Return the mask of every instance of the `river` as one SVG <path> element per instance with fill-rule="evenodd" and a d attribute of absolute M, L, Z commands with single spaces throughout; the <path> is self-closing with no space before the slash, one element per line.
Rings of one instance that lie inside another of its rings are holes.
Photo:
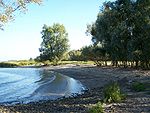
<path fill-rule="evenodd" d="M 67 97 L 72 95 L 73 94 L 79 93 L 79 94 L 83 92 L 84 88 L 84 86 L 78 81 L 74 79 L 69 77 L 52 71 L 46 70 L 43 68 L 0 68 L 0 104 L 12 104 L 23 103 L 36 102 L 46 100 L 54 100 L 63 97 Z"/>

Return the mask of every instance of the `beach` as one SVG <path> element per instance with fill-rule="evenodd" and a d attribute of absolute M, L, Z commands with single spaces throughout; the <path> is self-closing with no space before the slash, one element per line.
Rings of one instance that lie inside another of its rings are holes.
<path fill-rule="evenodd" d="M 9 113 L 87 113 L 90 108 L 98 102 L 102 100 L 103 96 L 102 90 L 103 91 L 104 86 L 111 82 L 116 81 L 118 82 L 121 88 L 122 92 L 126 93 L 127 96 L 125 100 L 120 103 L 108 103 L 104 105 L 103 104 L 104 110 L 105 112 L 118 113 L 149 113 L 150 111 L 150 96 L 149 92 L 145 91 L 141 92 L 136 92 L 132 90 L 131 91 L 130 84 L 131 84 L 136 81 L 146 83 L 150 83 L 150 71 L 124 68 L 106 67 L 97 67 L 93 65 L 64 65 L 62 66 L 54 66 L 42 67 L 45 68 L 45 69 L 63 74 L 80 81 L 86 88 L 85 93 L 80 95 L 76 94 L 75 94 L 71 97 L 58 99 L 53 101 L 49 100 L 50 101 L 43 101 L 34 103 L 10 105 L 11 106 L 0 105 L 0 113 L 2 112 Z"/>

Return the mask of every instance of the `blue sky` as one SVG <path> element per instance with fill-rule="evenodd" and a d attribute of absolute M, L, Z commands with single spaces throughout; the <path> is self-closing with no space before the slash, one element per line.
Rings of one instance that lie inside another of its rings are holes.
<path fill-rule="evenodd" d="M 5 29 L 4 31 L 0 31 L 0 61 L 12 60 L 29 59 L 30 57 L 34 58 L 39 55 L 39 53 L 38 49 L 42 40 L 41 39 L 41 35 L 40 33 L 44 24 L 51 26 L 54 23 L 59 23 L 64 25 L 69 35 L 70 50 L 71 49 L 78 49 L 82 47 L 83 46 L 88 45 L 92 42 L 91 41 L 90 37 L 87 37 L 85 33 L 87 24 L 89 24 L 95 21 L 100 8 L 100 7 L 105 0 L 44 0 L 44 1 L 41 6 L 36 5 L 32 5 L 34 4 L 28 6 L 28 10 L 25 14 L 17 12 L 16 17 L 15 15 L 15 20 L 6 24 L 4 28 Z"/>

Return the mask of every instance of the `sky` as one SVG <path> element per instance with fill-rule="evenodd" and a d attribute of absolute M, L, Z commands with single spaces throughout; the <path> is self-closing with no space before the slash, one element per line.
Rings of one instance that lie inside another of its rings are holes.
<path fill-rule="evenodd" d="M 91 38 L 85 34 L 87 26 L 87 24 L 90 24 L 96 20 L 98 12 L 100 11 L 100 6 L 102 6 L 102 3 L 106 1 L 107 0 L 44 0 L 42 4 L 39 6 L 40 5 L 31 4 L 27 7 L 28 9 L 24 15 L 24 13 L 16 12 L 15 18 L 16 19 L 6 24 L 4 28 L 4 31 L 0 30 L 0 61 L 15 60 L 20 60 L 25 59 L 34 58 L 40 54 L 39 51 L 41 41 L 42 43 L 41 34 L 42 28 L 44 24 L 51 26 L 55 23 L 59 23 L 64 25 L 68 33 L 68 37 L 70 46 L 70 50 L 77 49 L 79 49 L 84 46 L 91 44 Z"/>

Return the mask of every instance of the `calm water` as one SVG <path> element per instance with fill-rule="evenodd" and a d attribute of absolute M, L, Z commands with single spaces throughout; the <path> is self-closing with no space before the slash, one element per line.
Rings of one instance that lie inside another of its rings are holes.
<path fill-rule="evenodd" d="M 82 93 L 82 92 L 84 88 L 82 84 L 78 81 L 74 79 L 57 73 L 43 69 L 31 68 L 0 68 L 0 104 L 9 103 L 13 104 L 18 103 L 22 103 L 35 102 L 35 101 L 51 99 L 51 100 L 59 98 L 65 96 L 71 96 L 71 94 L 76 93 Z"/>

